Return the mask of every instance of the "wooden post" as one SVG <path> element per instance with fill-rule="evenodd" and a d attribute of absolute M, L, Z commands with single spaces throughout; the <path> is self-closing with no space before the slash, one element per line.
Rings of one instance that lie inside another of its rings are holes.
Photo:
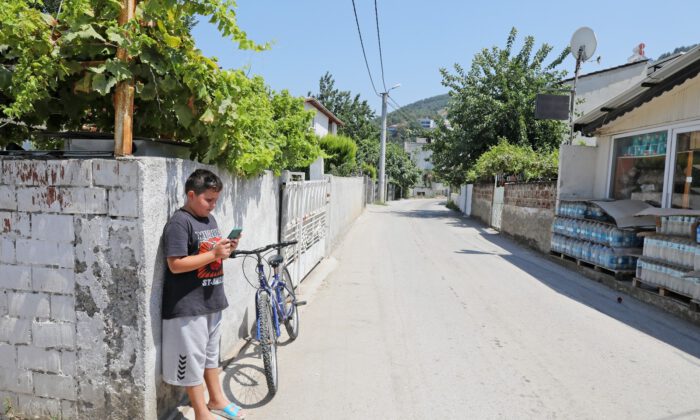
<path fill-rule="evenodd" d="M 132 154 L 133 122 L 134 86 L 133 79 L 120 81 L 116 87 L 114 96 L 115 118 L 114 136 L 115 142 L 115 146 L 114 150 L 115 156 L 124 156 Z M 121 0 L 122 6 L 118 19 L 119 25 L 124 26 L 130 19 L 134 18 L 136 5 L 136 0 Z M 117 51 L 117 58 L 122 61 L 127 62 L 129 58 L 126 50 L 119 48 Z"/>

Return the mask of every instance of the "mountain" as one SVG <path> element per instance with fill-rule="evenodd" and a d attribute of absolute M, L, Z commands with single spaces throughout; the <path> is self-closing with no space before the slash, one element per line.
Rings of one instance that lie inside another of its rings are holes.
<path fill-rule="evenodd" d="M 410 127 L 419 127 L 418 120 L 422 118 L 430 118 L 436 120 L 440 119 L 444 117 L 449 98 L 449 94 L 443 94 L 420 100 L 388 113 L 387 122 L 387 126 L 396 125 Z"/>

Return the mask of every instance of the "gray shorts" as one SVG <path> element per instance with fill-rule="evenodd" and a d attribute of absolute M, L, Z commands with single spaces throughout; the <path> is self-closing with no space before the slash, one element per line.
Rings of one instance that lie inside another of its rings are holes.
<path fill-rule="evenodd" d="M 162 356 L 163 378 L 166 383 L 178 386 L 195 386 L 203 383 L 204 368 L 219 368 L 219 349 L 221 334 L 221 323 L 222 315 L 220 311 L 211 314 L 166 319 L 162 320 Z"/>

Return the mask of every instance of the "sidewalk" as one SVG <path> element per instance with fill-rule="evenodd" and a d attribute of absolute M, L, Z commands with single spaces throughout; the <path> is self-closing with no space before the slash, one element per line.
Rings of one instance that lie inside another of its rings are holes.
<path fill-rule="evenodd" d="M 260 407 L 269 402 L 271 398 L 268 392 L 264 371 L 260 348 L 255 341 L 241 341 L 237 355 L 223 366 L 220 376 L 223 391 L 229 400 L 244 408 L 247 418 L 254 418 L 254 408 Z M 333 270 L 337 267 L 338 263 L 334 257 L 330 256 L 319 263 L 297 289 L 297 299 L 306 301 L 307 305 L 299 307 L 300 319 L 300 330 L 303 334 L 304 325 L 303 321 L 305 308 L 312 304 L 313 299 L 318 289 L 324 286 L 324 281 Z M 178 406 L 171 419 L 176 420 L 195 420 L 194 412 L 185 400 L 183 405 Z M 281 328 L 282 332 L 278 346 L 279 351 L 284 351 L 284 347 L 291 343 L 284 328 Z"/>

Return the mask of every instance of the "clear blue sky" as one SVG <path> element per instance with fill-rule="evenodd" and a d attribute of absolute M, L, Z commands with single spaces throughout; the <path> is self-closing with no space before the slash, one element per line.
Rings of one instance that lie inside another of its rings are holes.
<path fill-rule="evenodd" d="M 623 64 L 632 53 L 632 48 L 641 42 L 646 43 L 646 56 L 653 58 L 676 47 L 700 42 L 697 19 L 700 14 L 700 0 L 682 0 L 661 2 L 596 0 L 582 2 L 564 1 L 529 1 L 495 0 L 482 2 L 434 0 L 430 2 L 411 0 L 378 0 L 379 20 L 387 88 L 399 82 L 401 86 L 391 94 L 402 105 L 447 92 L 441 84 L 440 67 L 451 67 L 456 61 L 468 69 L 475 53 L 485 47 L 504 46 L 510 27 L 515 26 L 519 31 L 519 42 L 526 35 L 533 35 L 538 46 L 545 42 L 553 45 L 557 53 L 567 46 L 574 31 L 581 26 L 589 26 L 596 32 L 601 63 L 589 62 L 583 65 L 582 72 L 586 73 Z M 248 67 L 251 74 L 260 74 L 274 90 L 286 89 L 298 96 L 317 91 L 319 78 L 328 70 L 332 73 L 339 88 L 361 94 L 378 112 L 381 100 L 373 92 L 361 52 L 351 0 L 335 0 L 329 1 L 239 0 L 237 12 L 240 25 L 254 41 L 274 43 L 271 50 L 259 53 L 237 50 L 233 43 L 221 37 L 213 26 L 204 21 L 197 25 L 194 34 L 198 46 L 207 56 L 216 56 L 224 68 Z M 382 89 L 373 0 L 355 0 L 370 67 L 378 90 Z M 565 68 L 573 72 L 573 58 L 568 58 Z"/>

